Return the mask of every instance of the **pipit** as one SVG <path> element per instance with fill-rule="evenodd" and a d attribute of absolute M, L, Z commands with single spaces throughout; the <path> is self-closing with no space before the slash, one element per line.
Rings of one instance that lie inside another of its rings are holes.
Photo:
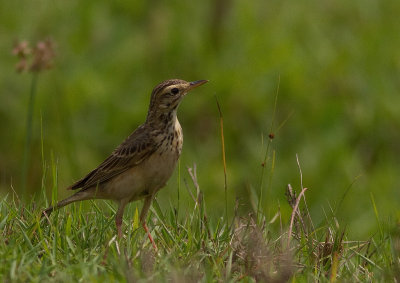
<path fill-rule="evenodd" d="M 157 249 L 146 224 L 146 216 L 152 201 L 159 190 L 164 187 L 171 176 L 181 153 L 183 141 L 182 129 L 177 117 L 177 109 L 184 96 L 191 90 L 207 82 L 207 80 L 200 80 L 192 82 L 176 79 L 163 81 L 152 90 L 149 109 L 145 123 L 140 126 L 117 147 L 100 165 L 85 176 L 66 189 L 72 190 L 81 189 L 71 196 L 44 210 L 43 215 L 49 215 L 54 210 L 77 201 L 93 199 L 110 199 L 118 202 L 118 208 L 115 219 L 118 235 L 122 237 L 121 225 L 125 206 L 130 202 L 144 198 L 144 203 L 140 215 L 140 221 L 148 236 L 154 248 Z"/>

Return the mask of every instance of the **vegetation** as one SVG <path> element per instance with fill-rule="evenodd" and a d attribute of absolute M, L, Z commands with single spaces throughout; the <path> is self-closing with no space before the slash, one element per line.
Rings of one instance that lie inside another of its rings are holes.
<path fill-rule="evenodd" d="M 194 168 L 188 168 L 192 178 L 192 185 L 187 185 L 186 192 L 193 199 L 185 210 L 185 217 L 178 218 L 179 211 L 173 205 L 164 212 L 155 200 L 150 217 L 153 237 L 158 245 L 158 250 L 154 251 L 144 231 L 140 226 L 137 207 L 131 205 L 124 222 L 126 233 L 122 239 L 117 238 L 114 225 L 115 207 L 108 202 L 92 201 L 87 204 L 73 204 L 56 212 L 51 218 L 40 218 L 40 205 L 33 201 L 23 205 L 15 194 L 3 199 L 0 204 L 0 230 L 4 239 L 0 244 L 0 273 L 3 281 L 48 281 L 67 282 L 80 280 L 97 282 L 106 280 L 134 282 L 140 279 L 152 282 L 168 281 L 179 282 L 209 282 L 213 281 L 240 282 L 285 282 L 289 280 L 296 282 L 320 281 L 325 282 L 345 281 L 360 282 L 398 280 L 400 275 L 399 255 L 400 249 L 400 232 L 398 227 L 390 227 L 378 218 L 378 210 L 374 207 L 379 227 L 379 235 L 363 241 L 352 241 L 346 237 L 346 228 L 338 222 L 333 210 L 326 213 L 324 222 L 316 227 L 308 211 L 304 194 L 307 188 L 303 188 L 298 196 L 289 184 L 286 193 L 288 202 L 293 209 L 290 224 L 285 224 L 279 209 L 271 220 L 262 214 L 256 219 L 255 214 L 244 217 L 237 216 L 237 206 L 234 217 L 229 223 L 224 216 L 214 220 L 207 217 L 207 207 L 200 189 Z M 303 209 L 298 205 L 304 201 Z M 56 185 L 53 197 L 57 195 Z"/>
<path fill-rule="evenodd" d="M 400 185 L 399 72 L 399 27 L 400 2 L 395 0 L 371 1 L 238 1 L 224 0 L 195 2 L 127 1 L 1 1 L 0 74 L 0 133 L 0 278 L 4 281 L 99 281 L 103 279 L 129 280 L 218 281 L 399 281 L 400 222 L 398 189 Z M 189 80 L 206 79 L 211 80 L 204 88 L 185 98 L 179 110 L 185 141 L 180 165 L 166 188 L 160 191 L 149 219 L 149 226 L 159 247 L 158 254 L 154 253 L 137 220 L 138 203 L 130 205 L 124 219 L 126 238 L 115 239 L 114 206 L 111 202 L 96 201 L 68 206 L 50 217 L 41 219 L 40 212 L 50 203 L 69 194 L 63 189 L 102 161 L 145 118 L 151 88 L 168 77 Z M 28 53 L 11 52 L 24 41 L 30 45 Z M 51 52 L 40 54 L 40 46 L 51 46 Z M 40 61 L 44 54 L 51 54 L 51 63 Z"/>

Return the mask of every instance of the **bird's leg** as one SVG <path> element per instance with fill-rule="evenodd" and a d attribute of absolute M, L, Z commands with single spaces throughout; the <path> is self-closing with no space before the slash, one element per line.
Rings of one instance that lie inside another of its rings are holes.
<path fill-rule="evenodd" d="M 118 209 L 116 215 L 115 220 L 118 234 L 118 238 L 121 238 L 122 236 L 122 227 L 121 229 L 122 224 L 123 220 L 122 222 L 124 211 L 124 209 L 127 203 L 126 201 L 120 201 Z"/>
<path fill-rule="evenodd" d="M 140 222 L 141 222 L 144 229 L 147 234 L 149 239 L 152 244 L 152 245 L 156 252 L 157 251 L 157 247 L 152 237 L 146 224 L 146 217 L 152 201 L 153 197 L 153 195 L 151 195 L 145 198 L 143 207 L 141 211 L 140 218 Z"/>
<path fill-rule="evenodd" d="M 142 225 L 143 225 L 144 230 L 145 230 L 150 241 L 151 242 L 154 249 L 156 251 L 158 250 L 156 245 L 149 231 L 145 221 L 144 221 Z"/>

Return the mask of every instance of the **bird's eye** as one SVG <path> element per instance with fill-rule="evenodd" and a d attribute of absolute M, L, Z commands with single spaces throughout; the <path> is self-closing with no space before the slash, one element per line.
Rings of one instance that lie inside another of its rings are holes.
<path fill-rule="evenodd" d="M 179 89 L 177 88 L 173 88 L 171 91 L 172 94 L 178 94 L 179 93 Z"/>

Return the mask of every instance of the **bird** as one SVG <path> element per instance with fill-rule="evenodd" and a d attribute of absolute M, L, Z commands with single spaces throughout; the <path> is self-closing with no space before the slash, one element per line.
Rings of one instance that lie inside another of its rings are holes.
<path fill-rule="evenodd" d="M 135 130 L 96 168 L 67 188 L 71 190 L 78 190 L 76 193 L 45 209 L 42 215 L 48 217 L 55 210 L 74 202 L 93 199 L 107 199 L 116 201 L 118 205 L 115 220 L 118 237 L 122 238 L 122 221 L 125 207 L 129 203 L 137 200 L 144 199 L 139 219 L 153 247 L 158 250 L 146 224 L 146 216 L 156 193 L 165 186 L 172 174 L 182 151 L 183 139 L 182 129 L 177 117 L 177 110 L 182 100 L 188 92 L 208 82 L 208 80 L 200 80 L 189 82 L 179 79 L 171 79 L 164 81 L 156 86 L 151 93 L 150 104 L 145 122 Z"/>

